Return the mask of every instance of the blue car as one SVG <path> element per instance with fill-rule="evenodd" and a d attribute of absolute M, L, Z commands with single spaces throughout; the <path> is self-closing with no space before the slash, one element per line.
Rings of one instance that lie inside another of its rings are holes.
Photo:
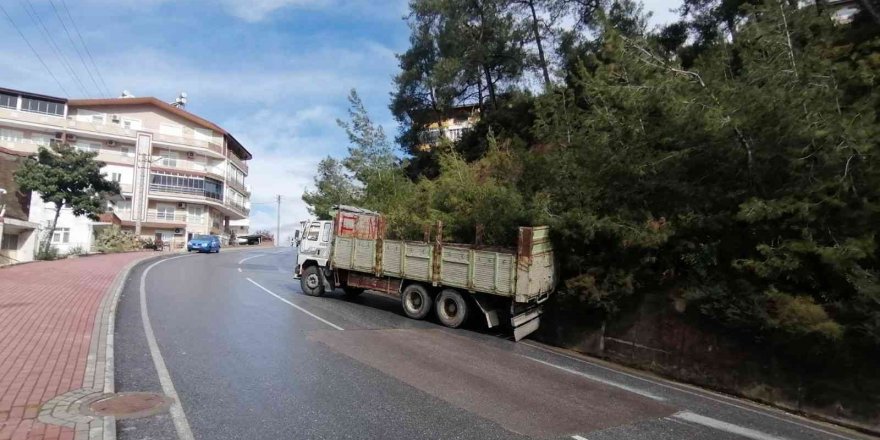
<path fill-rule="evenodd" d="M 219 237 L 212 235 L 195 235 L 187 244 L 188 253 L 194 251 L 211 253 L 216 252 L 220 252 L 221 245 Z"/>

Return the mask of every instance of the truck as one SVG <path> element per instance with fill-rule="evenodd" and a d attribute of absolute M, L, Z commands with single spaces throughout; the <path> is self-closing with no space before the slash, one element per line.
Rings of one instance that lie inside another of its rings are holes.
<path fill-rule="evenodd" d="M 392 240 L 386 238 L 386 220 L 380 213 L 350 206 L 337 206 L 333 220 L 302 221 L 302 236 L 298 235 L 297 258 L 294 275 L 306 295 L 321 296 L 340 287 L 347 297 L 354 297 L 367 290 L 398 298 L 406 316 L 413 319 L 425 319 L 433 312 L 440 323 L 451 328 L 461 327 L 472 314 L 482 315 L 489 329 L 508 324 L 516 341 L 538 329 L 544 303 L 556 286 L 553 251 L 547 226 L 519 227 L 516 249 L 443 242 L 442 223 L 436 225 L 433 241 L 427 229 L 423 241 Z"/>

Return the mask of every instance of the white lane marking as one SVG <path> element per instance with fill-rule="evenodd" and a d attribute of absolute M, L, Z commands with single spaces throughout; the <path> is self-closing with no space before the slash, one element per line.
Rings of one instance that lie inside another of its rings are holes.
<path fill-rule="evenodd" d="M 275 297 L 285 303 L 316 319 L 338 330 L 344 330 L 343 328 L 324 319 L 293 303 L 278 295 L 264 287 L 250 278 L 246 278 L 246 279 L 264 291 Z"/>
<path fill-rule="evenodd" d="M 682 411 L 671 416 L 678 419 L 697 424 L 724 431 L 755 440 L 786 440 L 785 438 L 758 431 L 697 414 L 689 411 Z"/>
<path fill-rule="evenodd" d="M 193 440 L 194 437 L 168 370 L 157 343 L 149 317 L 146 299 L 146 278 L 151 269 L 157 265 L 168 261 L 189 256 L 183 255 L 158 261 L 147 267 L 142 274 L 140 282 L 140 307 L 143 325 L 151 355 L 159 378 L 163 393 L 172 398 L 173 402 L 169 411 L 179 440 Z"/>
<path fill-rule="evenodd" d="M 528 359 L 566 372 L 584 377 L 590 380 L 614 387 L 658 401 L 665 401 L 666 399 L 646 391 L 616 382 L 601 378 L 600 377 L 557 365 L 544 361 L 530 357 L 524 356 Z"/>
<path fill-rule="evenodd" d="M 274 255 L 274 253 L 263 253 L 265 254 L 260 254 L 244 258 L 237 263 L 240 265 L 246 261 L 256 258 L 270 255 Z"/>
<path fill-rule="evenodd" d="M 241 273 L 242 271 L 243 270 L 239 267 L 238 269 L 237 267 L 238 272 Z"/>
<path fill-rule="evenodd" d="M 588 440 L 588 439 L 579 435 L 574 435 L 573 434 L 572 439 L 577 440 Z"/>
<path fill-rule="evenodd" d="M 622 371 L 611 368 L 579 358 L 554 351 L 522 340 L 520 343 L 536 349 L 577 361 L 594 367 L 663 387 L 734 407 L 807 429 L 822 433 L 846 440 L 853 440 L 853 438 L 805 424 L 763 411 L 716 398 L 706 394 L 715 394 L 708 391 L 696 392 L 666 383 L 652 380 Z M 773 410 L 771 407 L 766 409 Z"/>

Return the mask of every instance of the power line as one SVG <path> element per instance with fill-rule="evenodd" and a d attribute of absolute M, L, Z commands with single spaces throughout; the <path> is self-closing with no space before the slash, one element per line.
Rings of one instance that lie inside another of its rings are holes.
<path fill-rule="evenodd" d="M 49 1 L 55 13 L 75 51 L 87 73 L 95 86 L 100 95 L 101 89 L 96 80 L 94 76 L 86 63 L 85 59 L 76 44 L 67 26 L 61 16 L 59 11 L 56 6 L 53 0 L 49 0 Z"/>
<path fill-rule="evenodd" d="M 84 84 L 79 77 L 66 57 L 55 42 L 53 38 L 31 2 L 31 0 L 22 0 L 22 2 L 26 1 L 27 4 L 22 3 L 23 8 L 35 25 L 39 25 L 43 29 L 43 34 L 67 71 L 77 84 L 84 95 L 89 95 Z M 30 7 L 30 11 L 28 10 L 28 6 Z"/>
<path fill-rule="evenodd" d="M 79 30 L 75 20 L 73 18 L 68 7 L 67 6 L 65 0 L 59 0 L 71 22 L 73 25 L 74 29 L 80 40 L 100 80 L 103 85 L 108 97 L 112 96 L 112 93 L 106 83 L 86 43 Z"/>
<path fill-rule="evenodd" d="M 31 44 L 24 34 L 4 7 L 0 3 L 0 8 L 9 21 L 15 29 L 35 55 L 46 70 L 54 80 L 66 97 L 70 96 L 69 94 L 62 84 L 50 69 L 43 59 Z"/>

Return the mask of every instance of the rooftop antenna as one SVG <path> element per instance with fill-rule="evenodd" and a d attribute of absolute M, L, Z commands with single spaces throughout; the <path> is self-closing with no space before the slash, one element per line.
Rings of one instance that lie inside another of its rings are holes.
<path fill-rule="evenodd" d="M 133 98 L 136 97 L 127 90 L 123 90 L 120 96 L 120 98 Z"/>
<path fill-rule="evenodd" d="M 184 109 L 187 103 L 187 96 L 188 96 L 186 92 L 181 92 L 177 98 L 171 105 L 178 108 Z"/>

